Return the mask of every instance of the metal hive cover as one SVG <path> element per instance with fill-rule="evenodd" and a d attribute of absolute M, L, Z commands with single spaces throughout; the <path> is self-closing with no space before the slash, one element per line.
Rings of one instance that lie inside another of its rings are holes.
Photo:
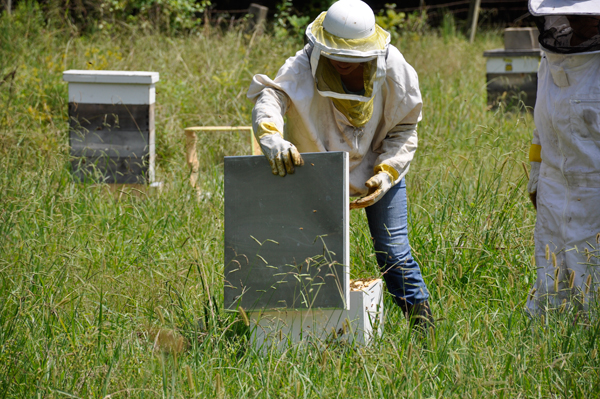
<path fill-rule="evenodd" d="M 314 308 L 347 309 L 349 304 L 349 233 L 348 162 L 347 153 L 341 152 L 302 154 L 306 165 L 297 168 L 294 174 L 283 177 L 273 175 L 265 156 L 225 157 L 225 278 L 224 289 L 225 307 L 232 310 L 240 306 L 247 310 L 262 309 L 301 309 Z"/>

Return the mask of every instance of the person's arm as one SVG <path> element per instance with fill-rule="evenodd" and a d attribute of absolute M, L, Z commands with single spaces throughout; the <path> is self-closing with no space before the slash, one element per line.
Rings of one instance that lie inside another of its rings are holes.
<path fill-rule="evenodd" d="M 365 183 L 369 190 L 367 196 L 354 201 L 350 204 L 351 209 L 362 208 L 372 205 L 381 199 L 389 189 L 399 182 L 406 175 L 418 145 L 417 124 L 421 118 L 422 101 L 416 72 L 402 60 L 402 67 L 397 70 L 387 69 L 393 73 L 389 87 L 389 98 L 397 98 L 390 102 L 396 104 L 396 108 L 392 110 L 385 110 L 388 116 L 399 122 L 389 130 L 376 150 L 380 154 L 375 163 L 374 176 Z"/>
<path fill-rule="evenodd" d="M 356 209 L 366 207 L 372 205 L 381 199 L 387 191 L 402 179 L 407 173 L 417 147 L 418 140 L 416 128 L 418 124 L 407 124 L 401 123 L 393 128 L 382 142 L 382 154 L 378 157 L 376 165 L 374 168 L 374 176 L 366 182 L 369 192 L 367 196 L 354 201 L 350 205 L 350 209 Z"/>
<path fill-rule="evenodd" d="M 283 118 L 289 106 L 289 98 L 284 92 L 270 87 L 266 87 L 262 89 L 256 101 L 252 114 L 253 127 L 256 138 L 258 141 L 263 132 L 261 125 L 267 123 L 274 125 L 277 130 L 282 136 L 284 127 L 284 120 Z"/>
<path fill-rule="evenodd" d="M 394 127 L 387 135 L 382 144 L 382 154 L 378 157 L 374 171 L 376 173 L 380 171 L 384 171 L 389 173 L 393 179 L 394 184 L 398 182 L 407 174 L 410 164 L 414 157 L 418 144 L 417 127 L 417 123 L 409 124 L 401 123 Z"/>
<path fill-rule="evenodd" d="M 262 91 L 257 100 L 252 115 L 254 134 L 271 166 L 273 174 L 283 176 L 294 173 L 294 166 L 302 166 L 304 162 L 300 154 L 294 145 L 283 139 L 284 122 L 283 118 L 289 106 L 289 99 L 287 95 L 279 90 L 273 88 L 265 87 Z"/>
<path fill-rule="evenodd" d="M 529 175 L 529 181 L 527 187 L 530 199 L 535 209 L 537 209 L 537 189 L 540 170 L 542 160 L 541 155 L 541 150 L 542 148 L 540 144 L 538 129 L 534 129 L 532 143 L 530 147 L 529 158 L 531 167 Z"/>

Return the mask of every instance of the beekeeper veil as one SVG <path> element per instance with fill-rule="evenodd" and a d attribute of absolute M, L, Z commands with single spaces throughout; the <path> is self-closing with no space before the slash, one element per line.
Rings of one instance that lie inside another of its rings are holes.
<path fill-rule="evenodd" d="M 534 16 L 540 33 L 539 41 L 542 46 L 549 51 L 561 54 L 569 54 L 600 51 L 600 0 L 529 0 L 530 13 Z"/>
<path fill-rule="evenodd" d="M 317 90 L 320 95 L 331 98 L 336 108 L 345 115 L 354 126 L 361 127 L 371 118 L 373 106 L 373 97 L 381 88 L 385 80 L 387 47 L 390 41 L 390 35 L 375 23 L 375 18 L 373 12 L 369 6 L 360 0 L 342 0 L 333 4 L 327 12 L 323 12 L 307 27 L 306 34 L 309 43 L 311 70 L 315 79 Z M 363 63 L 364 92 L 349 92 L 342 83 L 340 76 L 329 60 L 354 63 Z"/>

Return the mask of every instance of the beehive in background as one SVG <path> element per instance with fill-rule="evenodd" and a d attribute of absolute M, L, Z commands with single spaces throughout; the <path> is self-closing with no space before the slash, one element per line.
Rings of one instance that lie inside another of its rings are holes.
<path fill-rule="evenodd" d="M 73 175 L 81 180 L 100 181 L 108 183 L 152 183 L 154 179 L 155 147 L 155 125 L 154 118 L 155 96 L 155 84 L 159 79 L 158 72 L 68 70 L 63 73 L 63 79 L 69 83 L 69 120 L 70 128 L 69 139 Z"/>
<path fill-rule="evenodd" d="M 541 52 L 537 38 L 539 34 L 536 28 L 506 28 L 504 35 L 505 48 L 485 51 L 483 55 L 487 58 L 486 67 L 487 93 L 487 103 L 492 109 L 502 103 L 507 107 L 524 105 L 530 109 L 534 107 L 537 93 L 537 73 L 541 56 Z"/>

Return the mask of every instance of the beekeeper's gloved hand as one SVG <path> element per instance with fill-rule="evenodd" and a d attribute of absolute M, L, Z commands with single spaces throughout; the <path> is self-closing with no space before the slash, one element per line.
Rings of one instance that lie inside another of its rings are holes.
<path fill-rule="evenodd" d="M 530 148 L 530 156 L 529 154 L 531 168 L 529 175 L 529 181 L 527 187 L 530 199 L 535 209 L 537 209 L 537 189 L 540 170 L 541 162 L 541 145 L 532 144 Z"/>
<path fill-rule="evenodd" d="M 259 143 L 265 156 L 268 160 L 272 169 L 272 173 L 275 175 L 285 176 L 287 174 L 293 174 L 295 170 L 294 166 L 303 166 L 304 162 L 297 148 L 291 143 L 283 139 L 281 134 L 273 123 L 269 122 L 265 122 L 260 124 L 261 135 L 259 137 Z"/>
<path fill-rule="evenodd" d="M 380 171 L 368 180 L 365 184 L 369 189 L 367 196 L 361 198 L 350 203 L 350 210 L 368 207 L 374 204 L 381 199 L 394 184 L 392 176 L 387 171 Z"/>
<path fill-rule="evenodd" d="M 527 187 L 530 199 L 535 209 L 537 209 L 537 188 L 538 182 L 541 163 L 539 162 L 530 162 L 531 167 L 530 172 L 529 181 Z"/>

